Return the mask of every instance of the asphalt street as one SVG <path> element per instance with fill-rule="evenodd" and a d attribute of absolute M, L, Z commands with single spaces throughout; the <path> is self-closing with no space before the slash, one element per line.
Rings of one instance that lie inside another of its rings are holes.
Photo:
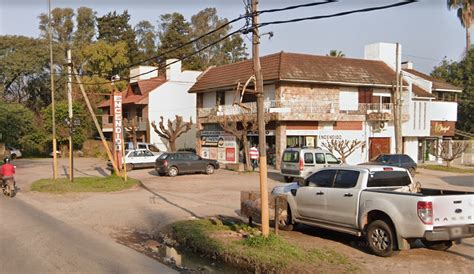
<path fill-rule="evenodd" d="M 87 227 L 74 227 L 59 220 L 27 204 L 18 198 L 8 198 L 2 195 L 0 199 L 0 273 L 67 273 L 71 272 L 78 273 L 174 273 L 176 272 L 153 259 L 103 237 L 103 236 Z"/>

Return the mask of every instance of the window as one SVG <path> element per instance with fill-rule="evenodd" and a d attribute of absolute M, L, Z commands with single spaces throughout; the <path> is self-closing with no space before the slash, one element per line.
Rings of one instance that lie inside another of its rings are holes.
<path fill-rule="evenodd" d="M 221 91 L 222 92 L 217 92 L 216 95 L 216 104 L 217 106 L 224 105 L 225 105 L 225 92 Z"/>
<path fill-rule="evenodd" d="M 381 99 L 382 104 L 386 104 L 391 103 L 391 97 L 386 96 L 382 96 Z"/>
<path fill-rule="evenodd" d="M 152 153 L 149 151 L 144 151 L 144 156 L 150 157 L 148 156 L 154 156 L 153 153 Z"/>
<path fill-rule="evenodd" d="M 402 158 L 402 162 L 405 163 L 412 163 L 414 162 L 409 156 L 405 155 L 403 155 Z"/>
<path fill-rule="evenodd" d="M 353 91 L 340 91 L 339 94 L 339 102 L 340 110 L 358 110 L 358 105 L 359 101 L 358 94 L 359 96 L 357 89 L 353 89 Z"/>
<path fill-rule="evenodd" d="M 308 186 L 317 187 L 332 187 L 334 179 L 336 172 L 335 170 L 324 170 L 314 174 L 308 178 Z"/>
<path fill-rule="evenodd" d="M 137 108 L 136 109 L 136 114 L 138 121 L 141 121 L 143 116 L 143 108 L 139 107 Z"/>
<path fill-rule="evenodd" d="M 141 95 L 140 87 L 139 89 L 138 83 L 134 83 L 132 84 L 131 85 L 132 93 L 136 95 Z"/>
<path fill-rule="evenodd" d="M 147 149 L 146 144 L 138 144 L 138 148 L 141 149 L 146 149 L 146 147 Z"/>
<path fill-rule="evenodd" d="M 313 165 L 314 163 L 314 158 L 313 153 L 305 153 L 304 156 L 304 160 L 305 164 L 309 164 Z"/>
<path fill-rule="evenodd" d="M 396 186 L 396 187 L 409 185 L 411 182 L 408 173 L 405 171 L 379 171 L 377 172 L 373 172 L 369 174 L 369 179 L 367 185 L 369 187 L 387 187 Z"/>
<path fill-rule="evenodd" d="M 297 151 L 285 151 L 283 155 L 283 162 L 287 162 L 298 163 L 299 161 L 299 152 Z"/>
<path fill-rule="evenodd" d="M 358 171 L 346 170 L 339 170 L 337 173 L 334 184 L 335 189 L 336 188 L 352 188 L 356 186 L 359 177 L 359 173 Z"/>
<path fill-rule="evenodd" d="M 128 119 L 129 119 L 129 109 L 127 108 L 123 108 L 122 113 L 123 111 L 123 118 Z"/>
<path fill-rule="evenodd" d="M 189 154 L 189 158 L 194 161 L 196 161 L 200 160 L 200 157 L 197 155 L 193 154 Z"/>
<path fill-rule="evenodd" d="M 323 153 L 317 153 L 315 154 L 316 156 L 316 163 L 319 164 L 325 164 L 325 157 Z"/>
<path fill-rule="evenodd" d="M 338 159 L 333 155 L 329 153 L 326 153 L 326 159 L 328 164 L 338 164 L 340 163 Z"/>

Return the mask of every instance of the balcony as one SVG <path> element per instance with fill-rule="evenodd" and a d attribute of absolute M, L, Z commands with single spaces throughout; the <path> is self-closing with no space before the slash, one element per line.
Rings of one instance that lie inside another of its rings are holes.
<path fill-rule="evenodd" d="M 278 101 L 265 101 L 264 106 L 265 112 L 275 114 L 275 120 L 316 120 L 325 121 L 346 120 L 354 121 L 377 120 L 393 120 L 393 104 L 389 103 L 380 104 L 378 103 L 362 103 L 351 106 L 346 106 L 342 110 L 338 103 L 330 102 L 306 101 Z M 224 105 L 215 107 L 198 109 L 198 116 L 201 118 L 211 118 L 217 116 L 243 115 L 256 113 L 256 101 L 249 103 L 244 103 L 240 105 Z"/>
<path fill-rule="evenodd" d="M 113 129 L 113 118 L 112 116 L 104 115 L 102 117 L 102 128 L 103 132 L 111 132 Z M 148 119 L 144 118 L 139 118 L 138 121 L 137 127 L 137 131 L 146 131 L 148 126 Z"/>

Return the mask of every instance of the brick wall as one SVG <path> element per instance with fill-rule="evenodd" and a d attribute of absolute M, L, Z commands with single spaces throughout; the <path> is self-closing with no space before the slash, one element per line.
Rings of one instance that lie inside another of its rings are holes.
<path fill-rule="evenodd" d="M 334 123 L 333 130 L 362 130 L 362 122 L 358 121 L 338 121 Z"/>
<path fill-rule="evenodd" d="M 312 84 L 298 83 L 294 83 L 284 82 L 281 86 L 279 91 L 281 98 L 285 100 L 306 101 L 310 100 L 324 102 L 339 102 L 339 87 L 335 86 L 318 85 Z"/>

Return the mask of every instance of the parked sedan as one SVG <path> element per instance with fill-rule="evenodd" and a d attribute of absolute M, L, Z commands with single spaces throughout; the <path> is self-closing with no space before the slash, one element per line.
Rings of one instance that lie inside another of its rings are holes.
<path fill-rule="evenodd" d="M 151 151 L 144 149 L 137 149 L 133 150 L 127 150 L 125 154 L 125 160 L 127 172 L 134 169 L 137 168 L 151 168 L 155 166 L 155 163 L 156 159 L 162 154 L 156 155 L 151 152 Z M 112 167 L 112 163 L 108 162 L 107 166 Z"/>
<path fill-rule="evenodd" d="M 194 153 L 188 152 L 177 152 L 173 153 L 163 153 L 156 161 L 155 169 L 157 173 L 161 176 L 166 175 L 173 177 L 179 175 L 177 174 L 202 172 L 208 174 L 213 174 L 215 170 L 219 168 L 219 164 L 216 160 L 204 159 Z"/>
<path fill-rule="evenodd" d="M 408 170 L 413 177 L 417 168 L 417 165 L 415 161 L 409 156 L 405 154 L 381 154 L 374 160 L 370 162 L 362 164 L 363 165 L 383 165 L 394 166 L 404 168 Z"/>
<path fill-rule="evenodd" d="M 9 146 L 7 146 L 7 148 L 10 152 L 11 158 L 13 159 L 22 157 L 22 154 L 20 150 L 16 148 Z"/>

